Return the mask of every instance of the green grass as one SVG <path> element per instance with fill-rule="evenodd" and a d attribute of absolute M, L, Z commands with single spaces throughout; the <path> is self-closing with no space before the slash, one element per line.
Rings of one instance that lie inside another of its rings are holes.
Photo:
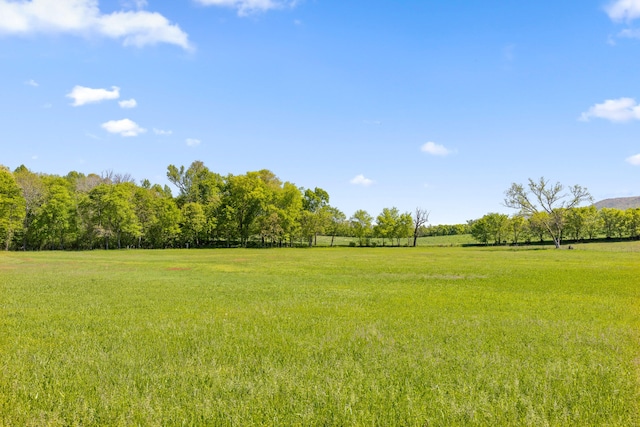
<path fill-rule="evenodd" d="M 0 426 L 95 425 L 260 425 L 499 426 L 640 426 L 640 244 L 578 245 L 576 251 L 514 248 L 333 248 L 250 250 L 188 250 L 0 253 Z"/>

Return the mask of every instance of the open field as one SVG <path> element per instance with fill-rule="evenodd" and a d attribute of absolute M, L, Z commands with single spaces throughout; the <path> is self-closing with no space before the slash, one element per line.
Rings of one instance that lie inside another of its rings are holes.
<path fill-rule="evenodd" d="M 492 248 L 330 248 L 250 250 L 187 250 L 0 253 L 0 426 L 93 425 L 321 425 L 440 426 L 509 425 L 640 426 L 640 243 L 577 245 L 575 250 Z"/>

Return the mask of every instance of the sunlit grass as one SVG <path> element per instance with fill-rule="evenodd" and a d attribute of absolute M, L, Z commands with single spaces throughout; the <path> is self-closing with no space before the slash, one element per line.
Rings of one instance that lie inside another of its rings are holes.
<path fill-rule="evenodd" d="M 615 246 L 583 245 L 574 250 L 525 250 L 521 248 L 333 248 L 319 249 L 50 252 L 0 254 L 0 425 L 416 425 L 523 425 L 630 426 L 639 424 L 640 376 L 640 303 L 638 246 L 631 243 Z"/>

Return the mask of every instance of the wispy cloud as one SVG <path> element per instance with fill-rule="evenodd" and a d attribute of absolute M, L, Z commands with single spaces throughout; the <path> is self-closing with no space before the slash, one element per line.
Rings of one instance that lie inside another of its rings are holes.
<path fill-rule="evenodd" d="M 353 178 L 350 182 L 351 184 L 364 186 L 366 187 L 371 185 L 375 182 L 374 181 L 368 178 L 367 178 L 362 174 L 360 174 Z"/>
<path fill-rule="evenodd" d="M 297 0 L 195 0 L 199 3 L 206 6 L 216 6 L 236 9 L 239 16 L 245 16 L 261 12 L 265 12 L 269 10 L 295 7 L 299 1 Z"/>
<path fill-rule="evenodd" d="M 91 103 L 97 103 L 106 100 L 118 99 L 120 95 L 120 87 L 112 86 L 111 90 L 104 89 L 100 88 L 96 89 L 82 86 L 75 86 L 70 93 L 65 96 L 72 99 L 74 99 L 73 106 L 80 106 Z"/>
<path fill-rule="evenodd" d="M 421 151 L 434 156 L 446 156 L 452 153 L 452 151 L 448 149 L 443 145 L 432 142 L 427 142 L 421 146 Z"/>
<path fill-rule="evenodd" d="M 590 107 L 588 111 L 582 113 L 579 119 L 581 121 L 588 121 L 593 118 L 605 119 L 614 122 L 625 122 L 633 120 L 640 120 L 640 107 L 633 98 L 618 98 L 620 99 L 607 100 L 602 103 Z"/>
<path fill-rule="evenodd" d="M 631 156 L 626 159 L 626 162 L 634 166 L 640 166 L 640 154 L 636 154 L 636 155 Z"/>
<path fill-rule="evenodd" d="M 170 130 L 165 130 L 154 128 L 153 127 L 153 132 L 157 135 L 167 136 L 172 134 L 173 132 Z"/>
<path fill-rule="evenodd" d="M 186 142 L 186 145 L 190 147 L 194 147 L 199 145 L 201 144 L 201 140 L 192 138 L 187 138 L 185 142 Z"/>
<path fill-rule="evenodd" d="M 617 33 L 617 37 L 624 38 L 640 38 L 640 30 L 632 27 L 632 22 L 640 17 L 640 0 L 614 0 L 605 7 L 605 11 L 612 21 L 626 24 L 628 28 L 626 28 Z M 607 42 L 611 45 L 615 45 L 614 39 L 610 36 Z"/>
<path fill-rule="evenodd" d="M 33 87 L 37 87 L 40 85 L 35 80 L 31 79 L 26 81 L 25 80 L 25 85 L 31 86 Z"/>
<path fill-rule="evenodd" d="M 630 21 L 636 19 L 640 17 L 640 0 L 615 0 L 605 7 L 605 11 L 612 20 L 617 21 Z"/>
<path fill-rule="evenodd" d="M 133 137 L 146 132 L 146 129 L 142 128 L 136 123 L 129 119 L 123 119 L 121 120 L 113 120 L 102 124 L 101 127 L 110 133 L 119 134 L 124 137 Z"/>
<path fill-rule="evenodd" d="M 0 33 L 13 35 L 50 34 L 72 34 L 82 36 L 99 36 L 122 40 L 123 45 L 140 47 L 162 43 L 177 45 L 187 50 L 192 50 L 186 33 L 159 13 L 140 10 L 117 11 L 106 15 L 100 11 L 97 0 L 0 0 Z M 146 2 L 134 1 L 135 6 L 145 6 Z"/>
<path fill-rule="evenodd" d="M 131 99 L 127 100 L 119 101 L 119 106 L 124 109 L 131 109 L 136 107 L 137 105 L 137 101 L 134 99 Z"/>

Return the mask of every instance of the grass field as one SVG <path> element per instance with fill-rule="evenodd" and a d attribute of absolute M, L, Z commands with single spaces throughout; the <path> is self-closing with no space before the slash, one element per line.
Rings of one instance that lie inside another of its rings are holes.
<path fill-rule="evenodd" d="M 639 243 L 577 245 L 575 250 L 452 247 L 186 250 L 0 253 L 0 426 L 182 425 L 245 426 L 257 425 L 480 426 L 640 426 L 640 247 Z"/>

